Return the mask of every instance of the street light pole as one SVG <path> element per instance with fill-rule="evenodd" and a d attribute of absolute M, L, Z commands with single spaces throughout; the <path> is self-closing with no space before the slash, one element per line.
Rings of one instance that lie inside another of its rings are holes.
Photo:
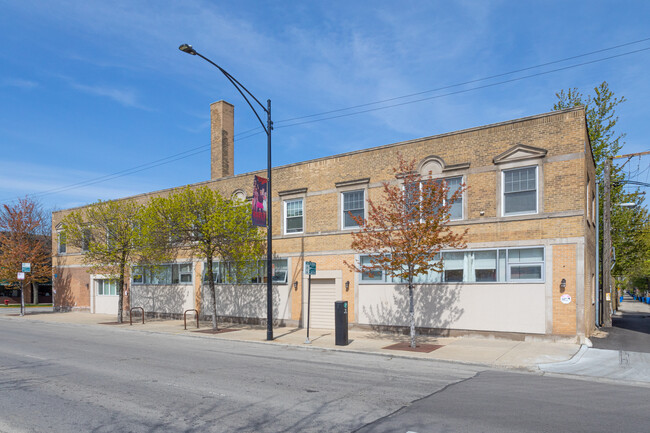
<path fill-rule="evenodd" d="M 271 100 L 268 98 L 266 107 L 244 86 L 230 74 L 220 66 L 201 54 L 194 50 L 191 45 L 185 44 L 179 45 L 179 50 L 192 55 L 197 55 L 219 69 L 222 74 L 231 82 L 245 100 L 254 113 L 267 135 L 267 175 L 268 179 L 267 220 L 267 323 L 267 340 L 273 340 L 273 309 L 272 286 L 272 195 L 271 162 L 271 133 L 273 126 L 271 115 Z M 267 115 L 266 125 L 262 120 L 256 109 L 247 97 L 246 93 L 252 98 Z"/>

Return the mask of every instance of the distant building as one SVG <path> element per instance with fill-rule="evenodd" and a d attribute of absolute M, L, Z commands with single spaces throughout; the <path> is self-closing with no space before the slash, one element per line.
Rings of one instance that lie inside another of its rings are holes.
<path fill-rule="evenodd" d="M 52 302 L 52 281 L 46 281 L 39 283 L 31 283 L 23 285 L 25 303 L 32 304 L 48 304 Z M 21 300 L 21 289 L 19 284 L 10 284 L 6 281 L 0 280 L 0 305 L 4 305 L 6 299 L 11 304 L 20 304 Z M 49 249 L 51 244 L 51 236 L 43 236 L 43 239 L 46 243 L 46 249 Z M 0 250 L 2 250 L 2 245 L 0 242 Z"/>
<path fill-rule="evenodd" d="M 470 188 L 452 207 L 452 226 L 460 230 L 469 228 L 467 250 L 443 251 L 445 271 L 420 279 L 416 294 L 416 325 L 423 332 L 505 334 L 584 337 L 591 335 L 595 321 L 595 169 L 583 107 L 569 109 L 277 167 L 273 169 L 273 226 L 275 318 L 287 324 L 306 324 L 306 277 L 303 272 L 303 261 L 317 262 L 317 273 L 312 279 L 311 327 L 334 328 L 334 300 L 348 300 L 350 324 L 390 329 L 408 326 L 407 289 L 379 273 L 370 275 L 351 272 L 342 261 L 367 260 L 350 249 L 351 233 L 358 228 L 347 212 L 367 216 L 367 198 L 380 198 L 382 181 L 395 181 L 391 168 L 396 164 L 398 151 L 408 160 L 417 159 L 419 172 L 446 180 L 452 186 L 464 183 Z M 160 278 L 148 275 L 146 270 L 135 268 L 128 289 L 130 304 L 155 313 L 180 314 L 186 309 L 197 308 L 206 313 L 203 285 L 204 261 L 181 261 L 169 265 L 167 274 Z M 117 306 L 114 284 L 97 275 L 89 275 L 81 264 L 81 253 L 60 245 L 53 250 L 56 278 L 56 306 L 115 314 Z M 191 186 L 207 185 L 228 196 L 247 199 L 252 196 L 254 174 L 265 177 L 265 171 L 233 175 L 233 106 L 222 101 L 212 104 L 212 179 Z M 264 271 L 259 276 L 235 289 L 220 288 L 219 314 L 239 320 L 255 320 L 266 317 Z M 126 198 L 145 202 L 150 196 L 168 194 L 170 189 Z M 62 218 L 70 209 L 53 213 L 54 231 Z"/>

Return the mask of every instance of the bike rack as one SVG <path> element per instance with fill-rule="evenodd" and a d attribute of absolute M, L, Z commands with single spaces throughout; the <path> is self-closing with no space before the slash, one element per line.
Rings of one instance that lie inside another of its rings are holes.
<path fill-rule="evenodd" d="M 132 319 L 133 315 L 133 310 L 140 309 L 142 312 L 142 324 L 144 324 L 145 323 L 144 316 L 145 315 L 144 310 L 142 307 L 134 307 L 130 309 L 130 325 L 134 324 L 133 323 Z"/>
<path fill-rule="evenodd" d="M 189 309 L 184 312 L 184 327 L 186 331 L 187 329 L 187 323 L 186 316 L 188 312 L 195 312 L 196 314 L 196 327 L 198 330 L 199 326 L 199 317 L 198 310 L 194 309 Z"/>

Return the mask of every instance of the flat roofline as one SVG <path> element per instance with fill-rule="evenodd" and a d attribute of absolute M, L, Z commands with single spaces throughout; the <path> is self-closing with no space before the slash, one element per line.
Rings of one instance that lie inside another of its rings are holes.
<path fill-rule="evenodd" d="M 411 144 L 429 140 L 447 137 L 500 127 L 504 126 L 568 113 L 576 111 L 584 111 L 584 106 L 580 105 L 575 107 L 514 119 L 502 122 L 495 123 L 429 136 L 357 150 L 284 165 L 272 167 L 273 170 L 283 169 L 330 159 L 344 157 L 368 152 Z M 218 182 L 222 180 L 249 176 L 262 173 L 266 173 L 266 169 L 259 169 L 261 170 L 252 171 L 214 179 L 173 187 L 163 189 L 120 198 L 106 201 L 130 199 L 145 197 L 151 195 L 155 195 L 187 187 L 193 187 Z M 88 207 L 91 203 L 84 205 L 60 210 L 53 212 L 53 214 Z"/>

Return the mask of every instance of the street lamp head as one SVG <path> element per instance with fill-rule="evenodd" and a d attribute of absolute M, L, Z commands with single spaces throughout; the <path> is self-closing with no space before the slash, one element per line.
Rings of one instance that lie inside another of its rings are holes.
<path fill-rule="evenodd" d="M 179 50 L 192 55 L 196 55 L 197 53 L 192 47 L 191 45 L 187 44 L 183 44 L 179 46 Z"/>
<path fill-rule="evenodd" d="M 638 204 L 634 202 L 629 202 L 627 203 L 621 203 L 619 206 L 627 208 L 635 208 Z"/>

